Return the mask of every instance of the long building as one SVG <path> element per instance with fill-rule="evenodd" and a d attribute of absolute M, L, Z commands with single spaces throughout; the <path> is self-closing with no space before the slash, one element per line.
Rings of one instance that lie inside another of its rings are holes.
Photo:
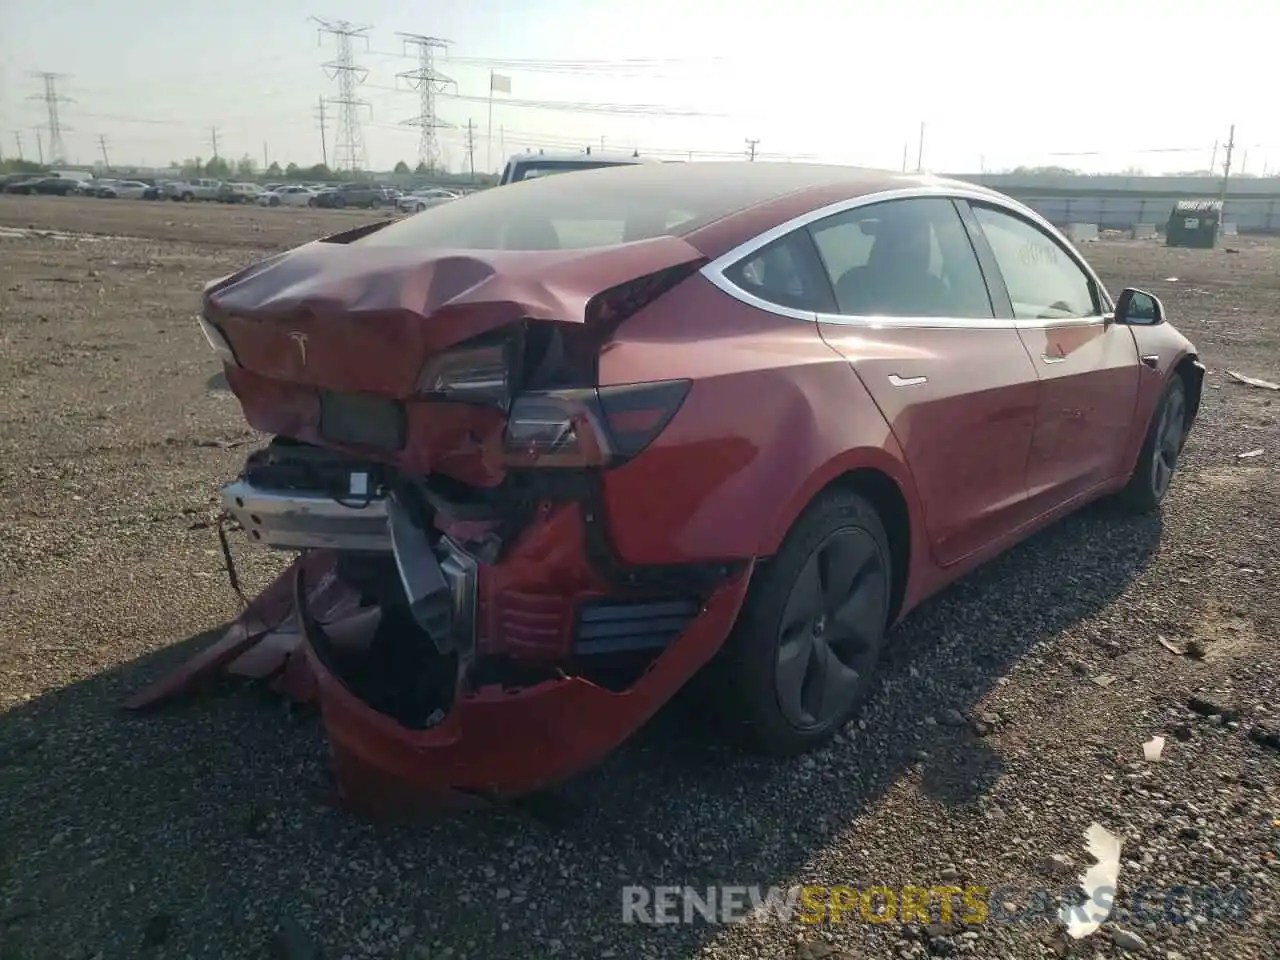
<path fill-rule="evenodd" d="M 1138 224 L 1153 224 L 1162 228 L 1177 200 L 1218 198 L 1221 182 L 1217 177 L 1147 177 L 1032 174 L 947 174 L 953 178 L 997 189 L 1023 202 L 1057 225 L 1072 223 L 1092 223 L 1101 228 L 1129 229 Z M 1280 177 L 1241 177 L 1230 180 L 1222 221 L 1235 225 L 1240 232 L 1280 233 Z"/>

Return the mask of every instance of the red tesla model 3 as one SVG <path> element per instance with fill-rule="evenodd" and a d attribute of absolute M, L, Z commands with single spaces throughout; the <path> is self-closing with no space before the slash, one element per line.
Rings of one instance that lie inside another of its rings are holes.
<path fill-rule="evenodd" d="M 857 709 L 890 626 L 946 583 L 1086 502 L 1112 493 L 1139 511 L 1158 508 L 1198 409 L 1204 367 L 1152 294 L 1128 288 L 1113 299 L 1076 249 L 1036 213 L 1002 195 L 961 182 L 830 166 L 756 163 L 623 165 L 486 190 L 411 217 L 330 236 L 251 266 L 207 287 L 200 321 L 250 424 L 274 437 L 222 496 L 253 542 L 302 553 L 209 650 L 134 699 L 138 707 L 169 697 L 217 671 L 272 679 L 284 694 L 318 701 L 347 801 L 382 807 L 419 797 L 464 802 L 537 790 L 599 761 L 697 673 L 756 748 L 787 755 L 824 743 Z"/>

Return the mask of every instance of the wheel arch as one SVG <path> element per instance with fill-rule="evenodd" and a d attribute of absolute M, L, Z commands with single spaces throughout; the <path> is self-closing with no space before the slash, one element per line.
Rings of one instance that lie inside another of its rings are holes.
<path fill-rule="evenodd" d="M 928 554 L 927 544 L 919 542 L 925 526 L 917 519 L 920 509 L 913 483 L 904 463 L 885 449 L 871 448 L 850 451 L 832 460 L 813 476 L 792 503 L 776 518 L 773 529 L 761 552 L 765 556 L 771 556 L 804 511 L 821 496 L 833 489 L 849 490 L 867 499 L 876 510 L 884 526 L 890 543 L 892 580 L 890 623 L 896 622 L 907 607 L 913 565 Z"/>
<path fill-rule="evenodd" d="M 1186 426 L 1188 432 L 1197 417 L 1201 404 L 1205 367 L 1195 352 L 1188 352 L 1181 357 L 1174 366 L 1173 371 L 1183 382 L 1186 390 L 1187 409 Z"/>

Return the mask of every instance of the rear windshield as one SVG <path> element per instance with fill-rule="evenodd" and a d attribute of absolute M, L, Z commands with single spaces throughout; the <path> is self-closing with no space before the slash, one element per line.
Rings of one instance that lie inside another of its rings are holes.
<path fill-rule="evenodd" d="M 668 175 L 650 173 L 655 167 L 623 165 L 613 167 L 535 178 L 474 193 L 394 223 L 358 241 L 361 245 L 473 250 L 520 250 L 525 251 L 592 248 L 686 233 L 745 206 L 741 192 L 721 187 L 709 190 L 702 177 L 687 177 L 684 182 Z"/>

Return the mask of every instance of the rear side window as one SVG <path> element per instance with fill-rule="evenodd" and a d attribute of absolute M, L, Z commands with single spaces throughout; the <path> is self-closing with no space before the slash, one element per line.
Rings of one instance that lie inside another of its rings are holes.
<path fill-rule="evenodd" d="M 793 309 L 818 313 L 835 312 L 831 289 L 812 241 L 807 232 L 802 227 L 752 253 L 725 271 L 725 277 L 742 290 L 766 302 Z"/>
<path fill-rule="evenodd" d="M 915 198 L 876 203 L 836 214 L 809 227 L 834 289 L 838 313 L 843 315 L 975 319 L 993 318 L 994 313 L 984 277 L 964 225 L 951 200 L 944 198 Z"/>

